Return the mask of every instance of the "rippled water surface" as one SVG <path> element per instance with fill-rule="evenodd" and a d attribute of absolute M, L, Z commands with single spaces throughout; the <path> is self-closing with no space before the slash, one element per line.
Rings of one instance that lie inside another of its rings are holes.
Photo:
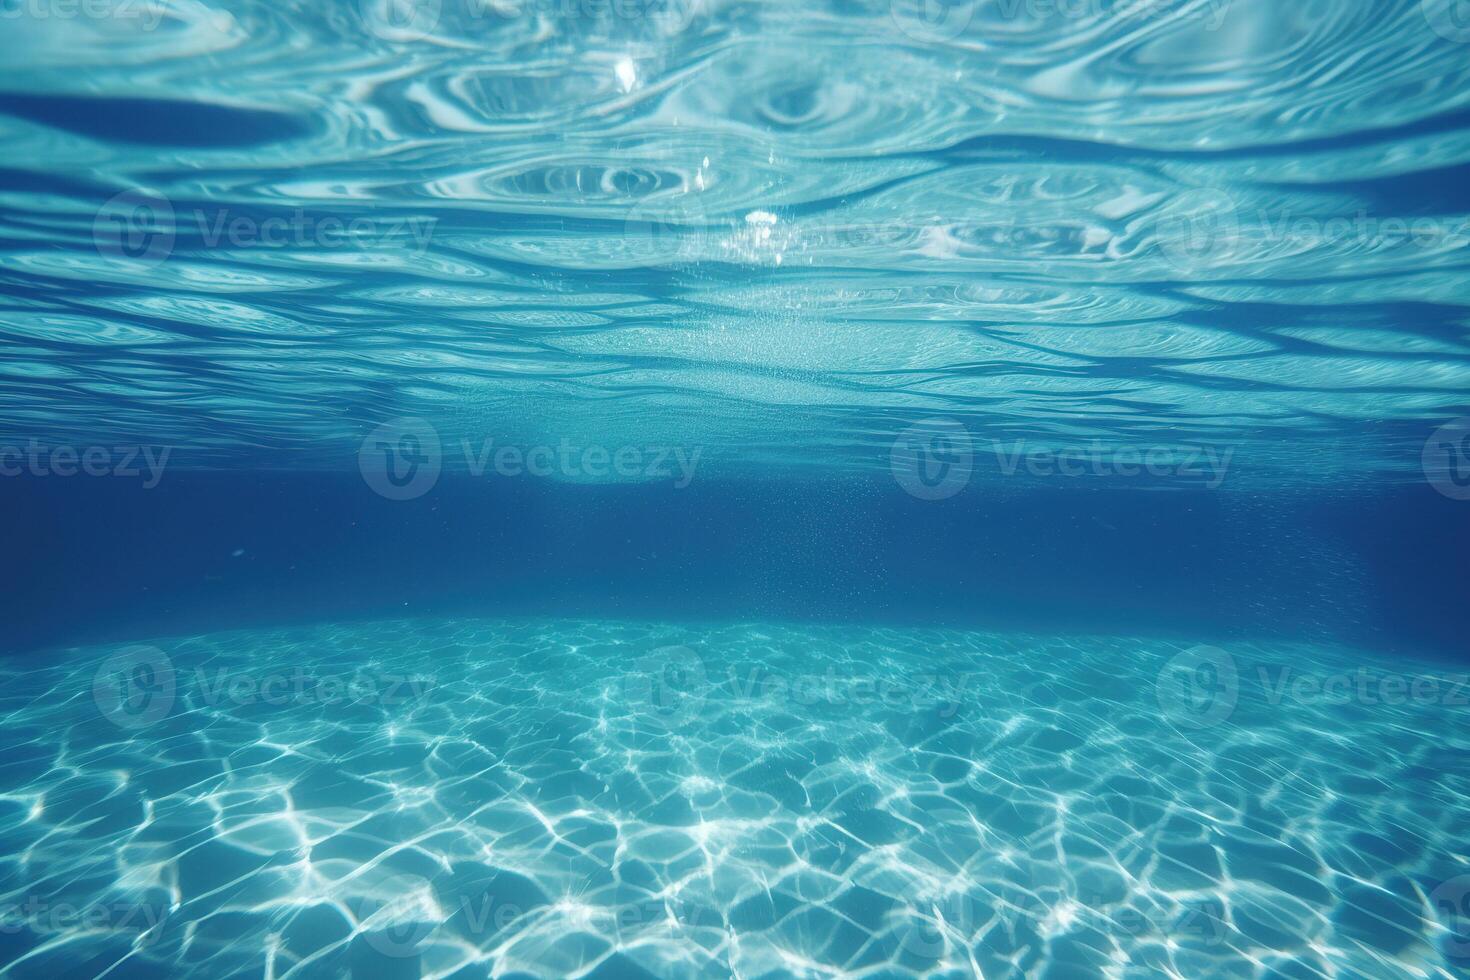
<path fill-rule="evenodd" d="M 750 468 L 772 460 L 828 468 L 872 468 L 906 422 L 942 413 L 982 435 L 1049 445 L 1234 445 L 1239 467 L 1297 480 L 1413 470 L 1427 431 L 1468 404 L 1465 332 L 1470 18 L 1451 0 L 1201 0 L 1197 2 L 866 0 L 820 4 L 723 0 L 471 0 L 239 3 L 96 0 L 89 16 L 52 0 L 5 0 L 0 96 L 3 172 L 3 422 L 11 434 L 48 440 L 149 439 L 215 463 L 265 448 L 287 464 L 350 456 L 370 426 L 405 415 L 429 420 L 443 436 L 490 432 L 521 443 L 563 436 L 704 446 L 709 467 Z"/>
<path fill-rule="evenodd" d="M 205 977 L 245 980 L 597 977 L 1450 980 L 1470 976 L 1470 713 L 1462 619 L 1470 450 L 1470 3 L 1439 0 L 0 0 L 0 509 L 8 518 L 0 663 L 0 979 Z"/>

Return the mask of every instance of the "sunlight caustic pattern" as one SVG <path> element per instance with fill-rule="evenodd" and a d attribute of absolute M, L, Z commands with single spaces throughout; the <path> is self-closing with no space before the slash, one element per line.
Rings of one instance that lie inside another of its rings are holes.
<path fill-rule="evenodd" d="M 139 646 L 78 649 L 0 678 L 0 711 L 11 745 L 0 773 L 1 971 L 6 976 L 508 976 L 1463 977 L 1470 966 L 1469 872 L 1470 724 L 1463 680 L 1427 666 L 1402 690 L 1384 679 L 1405 664 L 1309 646 L 1197 648 L 1157 641 L 872 628 L 753 625 L 702 628 L 590 622 L 434 619 L 201 635 Z M 1297 677 L 1374 677 L 1340 698 Z"/>

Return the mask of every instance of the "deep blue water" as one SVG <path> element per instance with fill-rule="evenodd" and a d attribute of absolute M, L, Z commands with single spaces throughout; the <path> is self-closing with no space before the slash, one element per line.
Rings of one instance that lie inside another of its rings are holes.
<path fill-rule="evenodd" d="M 970 978 L 1470 978 L 1470 667 L 1465 618 L 1470 519 L 1470 7 L 1462 0 L 279 0 L 0 0 L 0 504 L 10 559 L 0 570 L 0 978 L 966 977 Z"/>
<path fill-rule="evenodd" d="M 446 479 L 421 499 L 389 502 L 370 490 L 358 474 L 170 473 L 152 490 L 137 481 L 42 479 L 0 483 L 5 512 L 17 516 L 12 547 L 37 559 L 7 570 L 11 640 L 22 650 L 135 636 L 382 615 L 580 611 L 585 615 L 940 625 L 997 625 L 1061 633 L 1146 631 L 1203 642 L 1281 637 L 1335 642 L 1443 662 L 1464 662 L 1463 559 L 1470 537 L 1463 506 L 1423 486 L 1312 493 L 1234 493 L 1206 490 L 1140 491 L 1124 482 L 974 486 L 949 501 L 917 501 L 888 480 L 721 482 L 601 487 L 489 476 Z"/>

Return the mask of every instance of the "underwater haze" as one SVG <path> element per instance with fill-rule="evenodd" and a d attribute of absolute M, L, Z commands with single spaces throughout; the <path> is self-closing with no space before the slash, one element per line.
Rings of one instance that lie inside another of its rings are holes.
<path fill-rule="evenodd" d="M 1470 528 L 1470 3 L 1439 0 L 0 0 L 0 500 L 10 552 L 0 591 L 0 979 L 1021 978 L 1028 980 L 1470 978 L 1470 663 L 1465 616 Z"/>

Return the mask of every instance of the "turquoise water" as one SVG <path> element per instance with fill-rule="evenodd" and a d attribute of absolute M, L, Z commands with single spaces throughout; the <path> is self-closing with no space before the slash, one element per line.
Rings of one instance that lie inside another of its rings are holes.
<path fill-rule="evenodd" d="M 0 830 L 11 858 L 62 907 L 98 912 L 100 929 L 54 915 L 33 920 L 37 945 L 14 964 L 19 975 L 327 976 L 1142 976 L 1448 976 L 1463 948 L 1419 883 L 1462 877 L 1467 810 L 1466 672 L 1430 668 L 1398 694 L 1383 686 L 1404 664 L 1305 644 L 1214 649 L 1139 639 L 916 629 L 407 618 L 371 624 L 215 634 L 73 653 L 52 666 L 3 677 L 8 741 Z M 119 701 L 104 675 L 148 667 L 152 684 Z M 1237 678 L 1195 690 L 1201 664 Z"/>
<path fill-rule="evenodd" d="M 1417 473 L 1425 435 L 1466 408 L 1464 122 L 1470 70 L 1457 3 L 1233 0 L 760 3 L 707 0 L 493 4 L 486 0 L 230 3 L 91 0 L 92 17 L 50 10 L 66 0 L 7 0 L 0 101 L 6 144 L 6 417 L 16 433 L 53 442 L 170 445 L 202 466 L 258 452 L 257 465 L 351 465 L 368 424 L 422 417 L 446 439 L 701 446 L 705 473 L 868 470 L 907 423 L 938 415 L 961 419 L 978 441 L 1056 450 L 1231 447 L 1239 484 L 1338 483 Z"/>
<path fill-rule="evenodd" d="M 1470 978 L 1470 692 L 1463 612 L 1470 504 L 1470 6 L 1452 0 L 0 0 L 0 502 L 10 554 L 0 586 L 0 977 L 419 978 L 537 977 Z"/>

